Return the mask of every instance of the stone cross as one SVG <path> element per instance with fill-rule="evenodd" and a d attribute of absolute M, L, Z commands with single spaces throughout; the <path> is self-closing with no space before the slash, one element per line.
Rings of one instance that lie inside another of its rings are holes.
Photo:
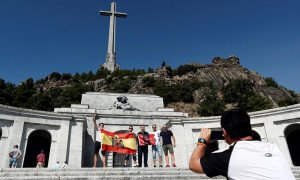
<path fill-rule="evenodd" d="M 119 17 L 126 18 L 127 14 L 125 13 L 116 12 L 116 4 L 117 3 L 113 2 L 111 4 L 111 11 L 99 11 L 99 14 L 105 16 L 110 16 L 109 38 L 108 43 L 108 49 L 106 57 L 106 62 L 100 67 L 103 67 L 107 69 L 112 72 L 117 68 L 118 68 L 118 65 L 116 63 L 116 54 L 115 47 L 116 29 L 116 17 Z"/>

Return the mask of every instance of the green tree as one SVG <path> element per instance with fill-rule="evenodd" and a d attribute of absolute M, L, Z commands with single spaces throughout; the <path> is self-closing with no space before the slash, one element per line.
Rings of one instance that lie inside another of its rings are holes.
<path fill-rule="evenodd" d="M 255 111 L 260 110 L 267 109 L 271 107 L 271 103 L 268 100 L 261 96 L 256 94 L 253 89 L 254 85 L 248 80 L 240 79 L 236 79 L 238 80 L 231 80 L 228 85 L 222 88 L 223 93 L 225 102 L 228 103 L 237 103 L 239 108 L 243 109 L 246 111 Z"/>
<path fill-rule="evenodd" d="M 265 78 L 265 79 L 267 86 L 272 87 L 279 88 L 279 86 L 277 82 L 271 77 L 269 77 Z"/>
<path fill-rule="evenodd" d="M 49 80 L 55 81 L 59 81 L 61 78 L 61 74 L 57 72 L 54 72 L 49 75 Z"/>
<path fill-rule="evenodd" d="M 96 79 L 100 79 L 105 78 L 109 75 L 111 74 L 111 72 L 105 68 L 101 68 L 97 70 L 95 77 Z"/>
<path fill-rule="evenodd" d="M 12 105 L 13 100 L 14 98 L 13 93 L 15 90 L 15 85 L 9 82 L 5 82 L 5 81 L 6 80 L 0 79 L 0 104 L 11 105 Z"/>
<path fill-rule="evenodd" d="M 143 85 L 145 87 L 154 87 L 156 80 L 155 81 L 154 77 L 150 76 L 147 76 L 142 79 Z"/>
<path fill-rule="evenodd" d="M 279 107 L 287 106 L 295 104 L 297 104 L 297 101 L 294 99 L 290 98 L 286 98 L 282 100 L 277 103 Z"/>
<path fill-rule="evenodd" d="M 72 75 L 69 73 L 62 73 L 61 78 L 62 82 L 63 81 L 71 80 L 72 79 Z"/>
<path fill-rule="evenodd" d="M 25 81 L 21 83 L 22 84 L 18 86 L 13 93 L 14 99 L 12 103 L 13 106 L 25 108 L 30 108 L 27 103 L 31 96 L 36 92 L 34 88 L 34 82 L 32 78 L 30 78 Z"/>
<path fill-rule="evenodd" d="M 131 88 L 131 84 L 130 80 L 126 79 L 127 80 L 123 80 L 113 86 L 113 92 L 120 93 L 127 93 L 130 89 Z"/>
<path fill-rule="evenodd" d="M 197 72 L 197 67 L 193 65 L 188 64 L 186 65 L 182 65 L 177 68 L 176 73 L 178 74 L 175 74 L 181 76 L 186 74 L 190 72 L 194 72 L 193 73 Z"/>
<path fill-rule="evenodd" d="M 199 103 L 199 106 L 197 110 L 198 114 L 202 116 L 215 116 L 220 115 L 224 112 L 225 108 L 225 102 L 217 97 L 217 94 L 215 90 L 212 90 L 212 92 L 207 92 L 203 101 Z"/>
<path fill-rule="evenodd" d="M 74 83 L 72 86 L 64 88 L 62 91 L 62 92 L 58 98 L 57 97 L 57 101 L 56 106 L 59 107 L 70 107 L 71 104 L 78 104 L 80 103 L 82 94 L 83 94 L 88 91 L 93 91 L 93 87 L 81 84 L 82 83 Z"/>

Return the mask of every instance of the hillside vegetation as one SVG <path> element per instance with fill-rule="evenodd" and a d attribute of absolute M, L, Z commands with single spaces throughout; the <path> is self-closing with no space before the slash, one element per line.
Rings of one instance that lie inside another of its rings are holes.
<path fill-rule="evenodd" d="M 51 111 L 56 107 L 70 107 L 70 105 L 80 103 L 82 94 L 89 91 L 144 94 L 154 94 L 164 98 L 165 107 L 171 107 L 178 111 L 186 112 L 193 116 L 208 116 L 219 115 L 224 111 L 231 108 L 241 108 L 247 111 L 255 111 L 295 104 L 299 102 L 299 94 L 296 93 L 281 86 L 271 77 L 264 78 L 255 72 L 241 66 L 238 57 L 232 56 L 226 59 L 217 57 L 212 60 L 212 64 L 188 64 L 179 66 L 177 69 L 173 69 L 164 62 L 162 63 L 161 67 L 155 70 L 149 68 L 147 71 L 143 70 L 117 70 L 111 73 L 105 69 L 100 69 L 94 74 L 91 70 L 87 73 L 75 74 L 53 72 L 45 78 L 35 81 L 31 77 L 19 85 L 12 84 L 0 78 L 0 104 L 32 109 Z"/>

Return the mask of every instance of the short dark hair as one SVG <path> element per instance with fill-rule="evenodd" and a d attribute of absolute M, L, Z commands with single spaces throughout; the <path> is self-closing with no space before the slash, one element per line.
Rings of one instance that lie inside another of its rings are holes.
<path fill-rule="evenodd" d="M 18 145 L 14 145 L 15 148 L 18 148 Z"/>
<path fill-rule="evenodd" d="M 99 123 L 99 127 L 101 125 L 103 125 L 104 128 L 104 123 Z"/>
<path fill-rule="evenodd" d="M 242 138 L 247 136 L 251 136 L 252 130 L 250 122 L 250 118 L 248 114 L 244 111 L 239 109 L 233 109 L 223 113 L 221 117 L 221 127 L 224 128 L 230 137 L 230 138 L 235 139 Z"/>

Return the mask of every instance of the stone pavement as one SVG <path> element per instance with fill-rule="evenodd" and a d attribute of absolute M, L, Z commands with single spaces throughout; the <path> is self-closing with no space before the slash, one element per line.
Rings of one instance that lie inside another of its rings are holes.
<path fill-rule="evenodd" d="M 226 179 L 220 176 L 214 178 L 210 178 L 204 175 L 200 175 L 192 172 L 185 168 L 108 168 L 104 169 L 100 168 L 91 168 L 69 169 L 70 168 L 62 169 L 55 169 L 47 168 L 43 169 L 29 168 L 19 168 L 15 169 L 0 169 L 0 179 L 3 180 L 66 180 L 97 180 L 95 179 L 126 180 L 149 179 L 154 180 L 163 179 L 167 180 L 178 179 L 200 179 L 204 180 L 213 179 Z M 300 180 L 300 169 L 298 166 L 297 168 L 293 167 L 292 169 L 295 176 L 297 180 Z"/>

